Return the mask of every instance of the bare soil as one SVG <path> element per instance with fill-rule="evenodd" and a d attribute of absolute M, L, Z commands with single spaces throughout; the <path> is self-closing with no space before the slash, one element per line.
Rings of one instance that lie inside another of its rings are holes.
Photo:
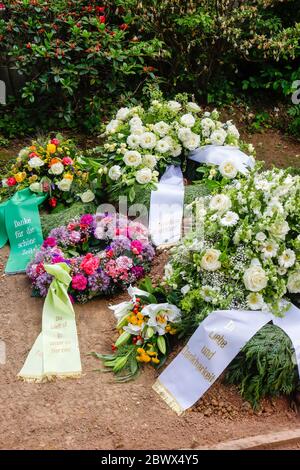
<path fill-rule="evenodd" d="M 193 408 L 181 417 L 177 417 L 151 388 L 158 374 L 149 366 L 134 382 L 117 385 L 112 376 L 94 370 L 101 367 L 100 362 L 87 354 L 92 351 L 108 352 L 116 337 L 114 320 L 108 308 L 108 304 L 126 299 L 126 293 L 114 299 L 92 301 L 85 305 L 75 305 L 79 340 L 84 374 L 77 380 L 60 380 L 43 384 L 29 384 L 18 381 L 16 376 L 41 329 L 41 314 L 44 300 L 30 297 L 31 292 L 29 282 L 24 275 L 8 276 L 2 275 L 10 248 L 6 247 L 0 252 L 0 339 L 6 343 L 7 361 L 0 365 L 0 449 L 120 449 L 170 449 L 195 448 L 242 437 L 295 428 L 300 425 L 299 415 L 290 407 L 289 399 L 264 400 L 259 411 L 255 412 L 243 401 L 234 387 L 223 386 L 219 380 Z M 247 136 L 257 147 L 258 158 L 280 166 L 299 166 L 300 143 L 289 139 L 274 131 Z M 162 268 L 167 258 L 167 253 L 158 254 L 153 265 L 152 278 L 158 283 Z"/>

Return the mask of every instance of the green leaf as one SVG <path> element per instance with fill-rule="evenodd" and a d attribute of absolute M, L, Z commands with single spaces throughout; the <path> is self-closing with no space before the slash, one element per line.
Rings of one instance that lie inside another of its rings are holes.
<path fill-rule="evenodd" d="M 166 342 L 164 336 L 159 336 L 157 340 L 157 345 L 162 354 L 165 355 L 166 353 Z"/>

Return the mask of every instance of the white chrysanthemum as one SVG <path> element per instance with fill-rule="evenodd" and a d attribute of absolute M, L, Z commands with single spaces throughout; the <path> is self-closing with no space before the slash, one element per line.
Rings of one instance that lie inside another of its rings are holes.
<path fill-rule="evenodd" d="M 183 145 L 185 148 L 191 151 L 194 150 L 199 147 L 200 143 L 200 136 L 194 133 L 191 133 L 189 137 L 185 140 L 184 139 Z"/>
<path fill-rule="evenodd" d="M 192 133 L 191 129 L 189 128 L 183 127 L 179 128 L 179 129 L 177 134 L 179 139 L 183 142 L 187 141 L 190 137 Z"/>
<path fill-rule="evenodd" d="M 41 158 L 37 157 L 34 157 L 30 159 L 29 158 L 28 165 L 29 166 L 34 169 L 37 168 L 44 166 L 45 164 Z"/>
<path fill-rule="evenodd" d="M 136 116 L 135 116 L 131 118 L 129 122 L 130 127 L 142 127 L 143 125 L 143 123 L 140 117 Z"/>
<path fill-rule="evenodd" d="M 264 258 L 271 258 L 276 256 L 278 251 L 279 246 L 278 245 L 274 240 L 266 240 L 261 246 L 261 251 Z"/>
<path fill-rule="evenodd" d="M 213 249 L 207 249 L 202 257 L 200 264 L 201 268 L 205 270 L 213 272 L 221 268 L 221 263 L 219 260 L 221 253 L 219 250 Z"/>
<path fill-rule="evenodd" d="M 288 291 L 293 294 L 297 294 L 300 293 L 300 271 L 295 271 L 295 272 L 289 275 L 287 286 Z"/>
<path fill-rule="evenodd" d="M 284 268 L 288 268 L 292 267 L 295 263 L 296 259 L 296 256 L 294 251 L 290 249 L 287 249 L 283 251 L 283 252 L 278 258 L 278 262 L 280 266 Z"/>
<path fill-rule="evenodd" d="M 130 148 L 135 149 L 139 147 L 140 143 L 140 136 L 138 135 L 133 134 L 129 135 L 127 139 L 127 143 Z"/>
<path fill-rule="evenodd" d="M 127 166 L 129 166 L 136 167 L 140 165 L 142 160 L 141 154 L 137 151 L 126 151 L 124 155 L 123 160 Z"/>
<path fill-rule="evenodd" d="M 155 147 L 157 140 L 155 134 L 151 132 L 144 132 L 140 137 L 140 146 L 145 149 L 152 149 Z"/>
<path fill-rule="evenodd" d="M 64 192 L 69 192 L 71 188 L 72 184 L 72 180 L 65 178 L 63 178 L 57 185 L 58 189 Z"/>
<path fill-rule="evenodd" d="M 239 140 L 240 134 L 238 130 L 235 125 L 233 125 L 230 121 L 228 122 L 227 135 L 233 137 Z"/>
<path fill-rule="evenodd" d="M 227 195 L 223 194 L 217 194 L 211 198 L 209 205 L 209 207 L 211 210 L 223 213 L 227 211 L 231 208 L 231 201 L 229 197 Z"/>
<path fill-rule="evenodd" d="M 236 225 L 239 219 L 239 217 L 237 213 L 232 211 L 229 211 L 225 213 L 225 215 L 221 218 L 220 223 L 220 224 L 227 227 Z"/>
<path fill-rule="evenodd" d="M 157 161 L 156 157 L 150 154 L 148 154 L 143 156 L 142 161 L 143 165 L 144 165 L 149 168 L 152 169 L 156 166 L 157 162 Z"/>
<path fill-rule="evenodd" d="M 256 292 L 253 292 L 249 294 L 246 299 L 248 307 L 252 310 L 260 310 L 264 307 L 265 303 L 262 295 Z"/>
<path fill-rule="evenodd" d="M 153 126 L 153 130 L 161 137 L 163 137 L 168 134 L 168 133 L 170 129 L 170 125 L 169 125 L 165 122 L 164 121 L 160 121 Z"/>
<path fill-rule="evenodd" d="M 178 101 L 172 100 L 170 101 L 168 101 L 167 105 L 170 110 L 174 112 L 176 112 L 180 111 L 181 107 L 182 107 L 180 103 Z"/>
<path fill-rule="evenodd" d="M 227 135 L 226 131 L 223 129 L 220 129 L 213 131 L 211 135 L 210 136 L 210 143 L 214 145 L 220 145 L 220 146 L 224 145 Z"/>
<path fill-rule="evenodd" d="M 235 178 L 238 172 L 238 170 L 234 161 L 228 160 L 224 160 L 219 166 L 219 170 L 222 176 L 227 177 L 225 178 L 231 179 Z"/>
<path fill-rule="evenodd" d="M 80 195 L 80 197 L 83 203 L 87 203 L 92 202 L 95 198 L 95 194 L 90 190 L 88 190 L 86 191 Z"/>
<path fill-rule="evenodd" d="M 119 109 L 116 115 L 116 119 L 123 121 L 125 121 L 127 119 L 131 112 L 130 108 L 126 107 L 124 107 Z"/>
<path fill-rule="evenodd" d="M 116 181 L 121 177 L 122 173 L 121 167 L 119 165 L 115 165 L 111 167 L 108 172 L 108 175 L 111 180 Z"/>
<path fill-rule="evenodd" d="M 247 290 L 249 290 L 253 292 L 258 292 L 265 288 L 267 286 L 268 280 L 266 273 L 263 268 L 259 265 L 252 264 L 244 273 L 243 278 L 244 284 Z"/>
<path fill-rule="evenodd" d="M 150 168 L 145 168 L 138 170 L 136 174 L 136 181 L 140 184 L 146 184 L 151 182 L 152 178 L 152 172 Z"/>
<path fill-rule="evenodd" d="M 109 134 L 115 133 L 117 130 L 120 124 L 120 121 L 118 119 L 114 119 L 109 122 L 106 127 L 106 132 Z"/>
<path fill-rule="evenodd" d="M 167 152 L 171 150 L 170 144 L 165 140 L 162 139 L 157 142 L 156 147 L 155 147 L 157 152 L 162 153 L 162 154 Z"/>
<path fill-rule="evenodd" d="M 190 113 L 183 115 L 180 119 L 180 123 L 185 127 L 192 128 L 195 124 L 196 121 L 194 117 L 191 113 Z"/>
<path fill-rule="evenodd" d="M 187 105 L 187 110 L 191 112 L 198 113 L 201 111 L 201 107 L 196 103 L 192 102 L 188 102 Z"/>
<path fill-rule="evenodd" d="M 51 165 L 49 172 L 50 173 L 55 175 L 59 175 L 63 173 L 64 171 L 64 165 L 60 162 L 58 162 Z"/>

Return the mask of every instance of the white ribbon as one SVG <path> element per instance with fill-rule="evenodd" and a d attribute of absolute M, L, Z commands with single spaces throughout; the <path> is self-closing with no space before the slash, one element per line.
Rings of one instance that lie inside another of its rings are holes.
<path fill-rule="evenodd" d="M 151 237 L 153 243 L 157 246 L 165 244 L 175 244 L 181 239 L 181 230 L 183 214 L 184 194 L 183 176 L 180 167 L 176 167 L 172 165 L 168 167 L 157 186 L 157 190 L 151 192 L 151 196 L 149 222 L 149 230 Z"/>
<path fill-rule="evenodd" d="M 229 310 L 225 311 L 216 311 L 211 314 L 202 322 L 185 347 L 160 376 L 152 387 L 178 415 L 193 405 L 210 387 L 221 374 L 249 340 L 255 335 L 257 331 L 270 321 L 282 328 L 291 339 L 295 349 L 299 373 L 300 375 L 300 310 L 293 305 L 286 314 L 285 318 L 274 317 L 270 312 Z"/>
<path fill-rule="evenodd" d="M 219 165 L 223 162 L 227 160 L 233 162 L 238 170 L 244 175 L 248 173 L 247 167 L 252 168 L 254 167 L 255 162 L 254 158 L 247 155 L 238 148 L 231 146 L 207 145 L 208 146 L 201 147 L 191 152 L 188 158 L 193 161 L 200 163 L 212 164 Z"/>

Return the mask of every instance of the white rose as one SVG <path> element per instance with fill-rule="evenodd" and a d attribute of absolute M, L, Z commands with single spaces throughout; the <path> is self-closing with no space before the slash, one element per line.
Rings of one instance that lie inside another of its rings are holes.
<path fill-rule="evenodd" d="M 106 129 L 106 133 L 111 134 L 115 133 L 120 124 L 120 121 L 116 119 L 114 120 L 112 120 L 107 124 Z"/>
<path fill-rule="evenodd" d="M 59 190 L 67 192 L 70 191 L 71 186 L 72 184 L 72 180 L 64 178 L 57 184 L 57 186 Z"/>
<path fill-rule="evenodd" d="M 217 211 L 221 213 L 228 211 L 231 207 L 231 202 L 230 198 L 226 195 L 222 194 L 218 194 L 214 196 L 213 196 L 209 204 L 209 208 L 214 211 Z"/>
<path fill-rule="evenodd" d="M 180 111 L 181 107 L 182 107 L 180 103 L 178 101 L 172 100 L 170 101 L 168 101 L 167 105 L 170 110 L 174 112 L 176 112 Z"/>
<path fill-rule="evenodd" d="M 300 293 L 300 271 L 297 271 L 289 275 L 287 286 L 288 291 L 291 293 Z"/>
<path fill-rule="evenodd" d="M 127 119 L 127 118 L 130 113 L 130 109 L 126 107 L 122 107 L 124 108 L 120 108 L 118 112 L 117 111 L 116 119 L 119 120 L 123 121 Z"/>
<path fill-rule="evenodd" d="M 181 129 L 180 127 L 177 134 L 179 139 L 183 142 L 187 141 L 190 137 L 192 134 L 192 132 L 190 128 L 182 127 Z"/>
<path fill-rule="evenodd" d="M 29 187 L 29 188 L 32 192 L 37 193 L 42 192 L 42 187 L 40 183 L 36 182 L 34 183 L 32 183 Z"/>
<path fill-rule="evenodd" d="M 152 149 L 155 147 L 157 140 L 155 134 L 151 132 L 144 132 L 140 137 L 140 146 L 144 149 Z"/>
<path fill-rule="evenodd" d="M 147 167 L 152 169 L 156 166 L 157 162 L 157 161 L 156 157 L 150 154 L 146 154 L 148 155 L 144 155 L 143 158 L 142 163 Z"/>
<path fill-rule="evenodd" d="M 111 180 L 116 181 L 121 177 L 122 173 L 121 167 L 119 165 L 115 165 L 111 167 L 108 172 L 108 175 Z"/>
<path fill-rule="evenodd" d="M 86 191 L 80 195 L 80 197 L 83 203 L 87 203 L 92 202 L 95 198 L 95 194 L 90 190 L 88 190 Z"/>
<path fill-rule="evenodd" d="M 176 158 L 177 157 L 182 154 L 182 149 L 181 145 L 178 144 L 174 146 L 171 150 L 171 155 Z"/>
<path fill-rule="evenodd" d="M 64 165 L 60 162 L 58 162 L 54 164 L 50 167 L 49 173 L 56 175 L 58 175 L 62 174 L 64 170 Z"/>
<path fill-rule="evenodd" d="M 238 170 L 234 162 L 229 160 L 224 160 L 219 166 L 219 170 L 222 176 L 227 177 L 225 178 L 231 179 L 235 178 L 238 172 Z"/>
<path fill-rule="evenodd" d="M 136 167 L 140 165 L 142 160 L 141 155 L 139 152 L 135 151 L 126 151 L 124 156 L 123 159 L 126 165 L 134 167 Z"/>
<path fill-rule="evenodd" d="M 38 157 L 34 157 L 30 159 L 29 158 L 28 164 L 30 167 L 34 169 L 37 168 L 44 166 L 44 164 L 43 160 Z"/>
<path fill-rule="evenodd" d="M 134 116 L 134 117 L 130 119 L 129 123 L 131 127 L 142 127 L 143 124 L 141 119 L 137 116 Z"/>
<path fill-rule="evenodd" d="M 286 236 L 290 229 L 288 223 L 285 221 L 279 221 L 272 223 L 269 229 L 269 232 L 274 236 L 280 239 L 285 239 Z"/>
<path fill-rule="evenodd" d="M 220 129 L 212 132 L 212 133 L 210 136 L 210 143 L 214 145 L 220 145 L 220 146 L 224 145 L 227 135 L 226 131 L 224 129 Z"/>
<path fill-rule="evenodd" d="M 140 136 L 135 134 L 130 134 L 127 139 L 127 143 L 130 148 L 135 149 L 140 145 Z"/>
<path fill-rule="evenodd" d="M 213 249 L 208 249 L 204 254 L 201 260 L 200 267 L 208 271 L 215 271 L 221 268 L 221 263 L 219 260 L 221 253 L 219 250 Z"/>
<path fill-rule="evenodd" d="M 265 305 L 264 300 L 262 295 L 256 292 L 253 292 L 249 294 L 246 299 L 248 307 L 252 310 L 261 310 L 264 306 Z"/>
<path fill-rule="evenodd" d="M 279 256 L 278 261 L 279 265 L 284 268 L 288 268 L 292 267 L 295 263 L 296 260 L 296 256 L 294 251 L 290 249 L 287 249 L 283 251 L 283 253 Z"/>
<path fill-rule="evenodd" d="M 132 135 L 141 136 L 145 131 L 144 127 L 142 126 L 133 126 L 130 128 L 131 132 Z"/>
<path fill-rule="evenodd" d="M 188 111 L 197 113 L 201 111 L 201 107 L 197 104 L 193 102 L 188 102 L 187 105 L 187 109 Z"/>
<path fill-rule="evenodd" d="M 145 184 L 149 183 L 152 179 L 152 172 L 150 168 L 144 168 L 142 169 L 137 171 L 136 176 L 136 181 L 140 184 Z"/>
<path fill-rule="evenodd" d="M 244 284 L 247 290 L 249 290 L 253 292 L 258 292 L 265 288 L 267 285 L 268 279 L 267 281 L 267 276 L 264 270 L 261 266 L 257 265 L 251 265 L 244 273 L 243 278 Z"/>
<path fill-rule="evenodd" d="M 257 241 L 263 242 L 262 241 L 266 240 L 267 237 L 266 237 L 265 233 L 261 232 L 258 232 L 255 237 Z"/>
<path fill-rule="evenodd" d="M 171 147 L 169 143 L 165 140 L 162 139 L 158 141 L 155 148 L 156 148 L 156 151 L 160 153 L 165 153 L 171 150 Z"/>
<path fill-rule="evenodd" d="M 199 147 L 200 143 L 200 136 L 194 133 L 191 133 L 189 137 L 183 142 L 183 146 L 189 150 L 191 151 L 194 150 Z"/>
<path fill-rule="evenodd" d="M 240 135 L 238 130 L 235 125 L 234 125 L 230 123 L 230 124 L 227 129 L 227 135 L 231 136 L 237 139 L 239 139 Z"/>
<path fill-rule="evenodd" d="M 153 126 L 153 130 L 158 134 L 159 134 L 160 137 L 164 137 L 169 132 L 170 128 L 170 126 L 166 123 L 164 121 L 160 121 Z"/>
<path fill-rule="evenodd" d="M 194 116 L 190 113 L 183 115 L 180 120 L 180 123 L 184 126 L 190 128 L 192 128 L 196 122 Z"/>

